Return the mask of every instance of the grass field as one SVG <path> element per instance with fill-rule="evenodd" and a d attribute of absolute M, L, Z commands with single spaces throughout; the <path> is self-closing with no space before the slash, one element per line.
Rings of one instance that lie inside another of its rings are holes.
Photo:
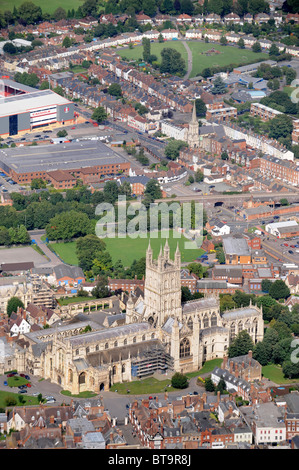
<path fill-rule="evenodd" d="M 268 54 L 264 53 L 254 53 L 253 51 L 245 49 L 241 49 L 231 46 L 222 46 L 217 44 L 205 43 L 198 41 L 188 41 L 188 45 L 192 53 L 193 63 L 192 71 L 190 77 L 194 77 L 200 74 L 203 69 L 210 67 L 224 66 L 232 64 L 236 66 L 240 66 L 249 62 L 263 60 L 268 58 Z M 151 43 L 151 53 L 157 56 L 159 62 L 161 59 L 161 50 L 166 47 L 179 51 L 187 64 L 187 52 L 183 44 L 179 41 L 168 41 L 164 43 Z M 136 46 L 132 49 L 126 49 L 118 52 L 120 55 L 129 59 L 142 59 L 143 50 L 143 46 Z M 217 50 L 221 53 L 219 54 L 206 55 L 205 52 L 213 48 Z"/>
<path fill-rule="evenodd" d="M 133 239 L 127 236 L 126 238 L 108 238 L 104 239 L 105 243 L 114 263 L 120 259 L 126 268 L 131 265 L 135 258 L 137 260 L 145 256 L 146 251 L 149 242 L 149 238 L 140 238 Z M 170 250 L 170 257 L 173 258 L 178 242 L 181 253 L 181 259 L 182 263 L 187 262 L 191 262 L 201 255 L 205 251 L 199 248 L 191 249 L 186 249 L 185 244 L 188 240 L 184 237 L 176 238 L 172 237 L 172 231 L 170 231 L 170 237 L 168 238 L 168 242 Z M 63 261 L 69 264 L 78 265 L 78 259 L 75 251 L 76 249 L 76 242 L 68 242 L 66 243 L 52 243 L 51 247 L 60 257 Z M 160 250 L 161 244 L 164 246 L 166 239 L 164 238 L 165 232 L 161 235 L 161 231 L 158 238 L 152 238 L 153 232 L 151 235 L 150 241 L 154 257 L 158 256 Z"/>
<path fill-rule="evenodd" d="M 183 44 L 179 41 L 167 41 L 163 43 L 151 43 L 151 53 L 157 56 L 158 61 L 161 62 L 161 52 L 165 47 L 172 48 L 181 53 L 181 54 L 184 59 L 186 63 L 187 59 L 187 52 Z M 118 52 L 122 57 L 126 57 L 127 59 L 131 59 L 143 62 L 143 46 L 141 45 L 139 46 L 134 46 L 133 49 L 126 48 L 126 49 L 118 51 Z"/>
<path fill-rule="evenodd" d="M 130 391 L 129 395 L 138 395 L 147 394 L 152 395 L 156 393 L 160 393 L 166 391 L 172 391 L 177 390 L 171 387 L 171 380 L 167 379 L 162 381 L 158 380 L 153 377 L 150 377 L 145 379 L 131 382 L 129 383 L 118 383 L 111 386 L 110 391 L 116 391 L 120 394 L 127 394 L 127 390 L 131 390 Z"/>
<path fill-rule="evenodd" d="M 264 366 L 262 368 L 262 375 L 266 378 L 277 384 L 288 384 L 297 383 L 299 379 L 291 379 L 285 378 L 283 374 L 282 369 L 279 365 L 271 364 L 270 365 Z"/>
<path fill-rule="evenodd" d="M 77 10 L 79 6 L 83 4 L 83 0 L 65 0 L 62 2 L 59 0 L 52 0 L 50 3 L 45 0 L 32 0 L 34 4 L 42 8 L 43 13 L 46 12 L 51 14 L 59 7 L 63 7 L 66 11 L 70 9 L 70 10 L 74 9 Z M 9 11 L 13 11 L 14 7 L 19 8 L 20 6 L 26 0 L 0 0 L 0 11 L 3 12 L 7 10 Z"/>
<path fill-rule="evenodd" d="M 24 404 L 23 402 L 22 405 L 38 405 L 39 403 L 38 399 L 39 398 L 30 396 L 30 392 L 27 394 L 20 394 L 11 392 L 1 391 L 0 392 L 0 408 L 4 408 L 7 406 L 6 402 L 6 398 L 12 398 L 16 400 L 17 405 L 21 406 L 21 405 L 19 401 L 19 397 L 22 396 L 24 400 Z"/>
<path fill-rule="evenodd" d="M 68 242 L 66 243 L 51 243 L 50 246 L 65 263 L 72 265 L 78 265 L 78 258 L 76 254 L 76 242 Z"/>

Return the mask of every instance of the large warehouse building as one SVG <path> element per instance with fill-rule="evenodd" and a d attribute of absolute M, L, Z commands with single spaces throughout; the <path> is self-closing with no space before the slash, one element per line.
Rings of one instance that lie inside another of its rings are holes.
<path fill-rule="evenodd" d="M 87 140 L 83 141 L 73 142 L 58 145 L 28 146 L 21 147 L 0 149 L 0 169 L 8 175 L 16 182 L 20 184 L 29 184 L 34 179 L 41 178 L 53 184 L 53 177 L 59 172 L 60 176 L 64 171 L 69 180 L 71 174 L 76 178 L 81 178 L 81 173 L 88 170 L 89 173 L 99 178 L 122 174 L 128 174 L 130 167 L 130 163 L 123 157 L 98 140 Z"/>
<path fill-rule="evenodd" d="M 39 90 L 22 85 L 7 79 L 0 79 L 0 135 L 2 138 L 17 135 L 34 130 L 40 127 L 47 126 L 51 124 L 71 124 L 74 120 L 74 104 L 51 90 Z"/>

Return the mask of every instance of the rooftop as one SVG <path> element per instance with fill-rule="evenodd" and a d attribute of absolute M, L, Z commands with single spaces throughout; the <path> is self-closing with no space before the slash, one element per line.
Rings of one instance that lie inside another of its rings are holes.
<path fill-rule="evenodd" d="M 71 103 L 70 101 L 57 94 L 51 90 L 36 90 L 36 91 L 19 95 L 2 98 L 0 101 L 0 116 L 6 116 L 28 112 L 32 111 L 38 108 L 43 108 L 44 106 L 57 105 L 63 105 Z"/>
<path fill-rule="evenodd" d="M 100 141 L 86 140 L 87 141 L 73 142 L 64 144 L 36 146 L 34 147 L 25 147 L 2 149 L 0 152 L 0 167 L 5 171 L 13 170 L 17 173 L 42 172 L 47 172 L 55 170 L 70 170 L 107 164 L 121 164 L 127 161 Z"/>

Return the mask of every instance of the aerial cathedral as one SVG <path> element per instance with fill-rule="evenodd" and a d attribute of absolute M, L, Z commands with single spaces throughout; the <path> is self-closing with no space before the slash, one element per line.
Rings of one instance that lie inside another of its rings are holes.
<path fill-rule="evenodd" d="M 137 295 L 129 294 L 126 301 L 126 310 L 122 324 L 104 327 L 93 320 L 92 314 L 88 314 L 85 320 L 75 318 L 63 325 L 24 334 L 27 346 L 25 349 L 15 346 L 12 355 L 7 355 L 3 370 L 16 367 L 20 370 L 26 370 L 33 375 L 48 379 L 74 394 L 89 390 L 98 393 L 102 390 L 108 390 L 113 383 L 127 382 L 150 375 L 158 370 L 171 373 L 178 371 L 184 373 L 198 370 L 206 360 L 221 358 L 225 355 L 230 344 L 241 330 L 247 330 L 255 344 L 263 339 L 263 321 L 262 310 L 251 304 L 247 307 L 221 312 L 219 298 L 209 294 L 199 299 L 182 303 L 181 298 L 181 253 L 177 247 L 172 260 L 167 239 L 157 258 L 154 258 L 150 242 L 146 254 L 146 268 L 144 293 Z"/>

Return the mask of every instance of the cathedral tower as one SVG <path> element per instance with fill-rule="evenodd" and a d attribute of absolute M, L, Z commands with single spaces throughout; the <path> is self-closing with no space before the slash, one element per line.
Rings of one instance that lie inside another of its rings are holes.
<path fill-rule="evenodd" d="M 156 260 L 153 259 L 151 247 L 149 245 L 146 256 L 146 269 L 144 293 L 144 302 L 145 306 L 144 315 L 144 319 L 156 326 L 163 326 L 168 317 L 175 317 L 180 321 L 182 316 L 181 301 L 181 278 L 180 274 L 181 266 L 181 255 L 177 246 L 174 260 L 170 260 L 170 252 L 167 239 L 164 248 L 161 247 L 159 255 Z"/>

